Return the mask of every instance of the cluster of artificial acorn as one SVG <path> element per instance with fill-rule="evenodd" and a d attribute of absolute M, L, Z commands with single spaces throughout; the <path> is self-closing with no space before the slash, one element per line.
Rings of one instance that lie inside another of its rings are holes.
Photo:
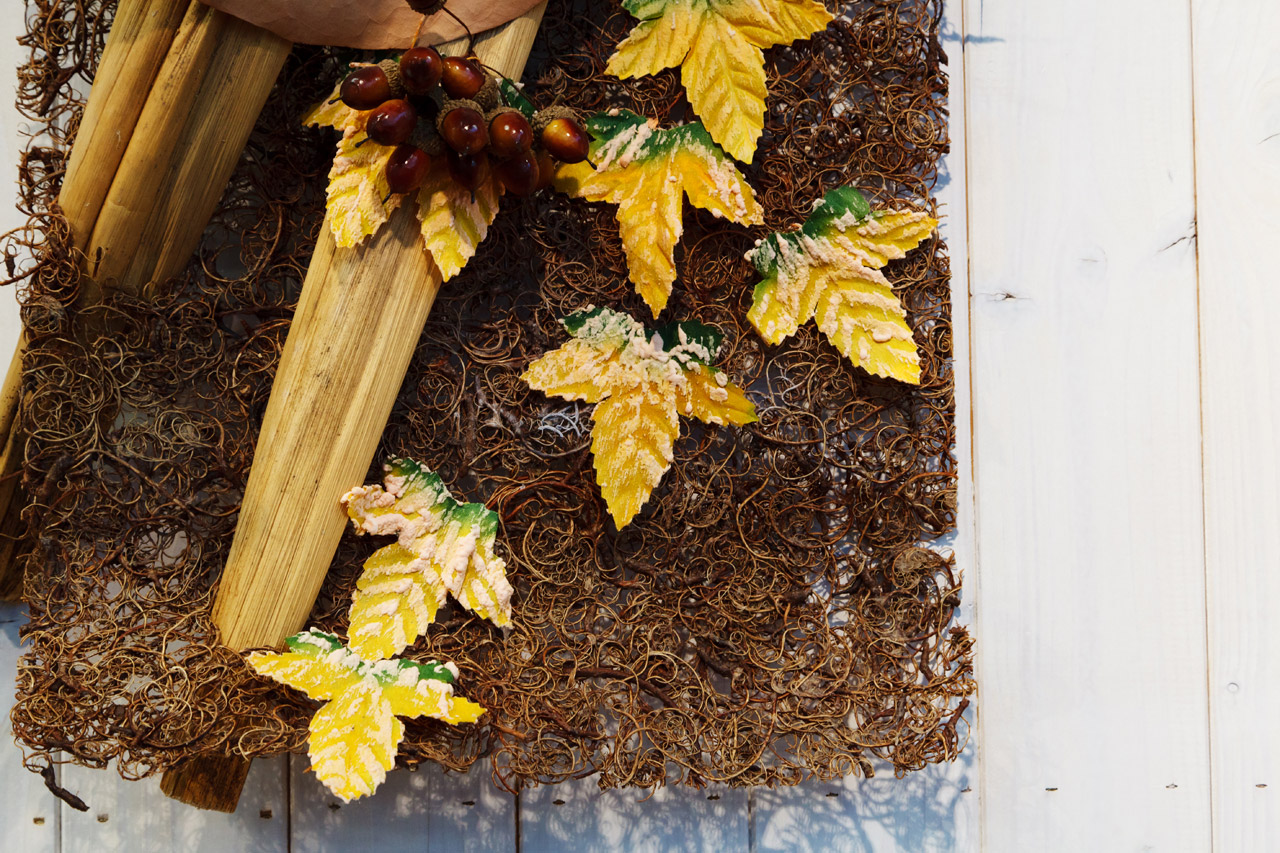
<path fill-rule="evenodd" d="M 461 187 L 474 191 L 483 183 L 490 170 L 510 192 L 524 196 L 550 184 L 557 161 L 576 164 L 588 157 L 589 137 L 572 109 L 556 105 L 536 112 L 510 82 L 491 77 L 474 58 L 442 57 L 434 48 L 414 46 L 398 59 L 354 68 L 343 81 L 338 94 L 345 105 L 359 111 L 372 111 L 367 120 L 367 137 L 380 145 L 396 146 L 384 170 L 392 194 L 416 191 L 426 178 L 433 157 L 445 156 L 452 179 Z"/>

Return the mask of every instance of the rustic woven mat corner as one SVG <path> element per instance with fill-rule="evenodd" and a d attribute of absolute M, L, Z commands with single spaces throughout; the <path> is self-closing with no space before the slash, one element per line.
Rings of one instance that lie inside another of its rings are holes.
<path fill-rule="evenodd" d="M 457 494 L 495 508 L 516 594 L 516 627 L 506 634 L 453 607 L 407 655 L 457 661 L 462 692 L 490 709 L 480 725 L 456 728 L 410 720 L 399 762 L 435 761 L 458 770 L 485 756 L 506 787 L 598 773 L 603 787 L 676 783 L 784 784 L 845 775 L 886 759 L 900 773 L 956 757 L 968 734 L 962 713 L 973 687 L 971 638 L 953 622 L 961 587 L 955 566 L 920 545 L 954 530 L 956 504 L 948 256 L 937 237 L 887 271 L 910 314 L 925 373 L 918 389 L 855 371 L 809 326 L 781 347 L 766 347 L 745 320 L 755 275 L 742 254 L 767 230 L 732 227 L 689 209 L 669 318 L 710 322 L 726 332 L 725 367 L 752 390 L 761 422 L 740 430 L 685 425 L 673 467 L 640 517 L 620 534 L 607 521 L 590 466 L 587 409 L 530 392 L 517 377 L 531 360 L 564 339 L 555 319 L 591 301 L 648 316 L 629 283 L 612 209 L 550 196 L 504 202 L 500 219 L 468 270 L 446 286 L 431 314 L 368 479 L 388 456 L 413 456 L 437 468 Z M 25 367 L 30 613 L 12 723 L 31 767 L 62 757 L 97 767 L 115 758 L 126 777 L 148 775 L 189 757 L 233 751 L 254 757 L 303 750 L 312 703 L 251 675 L 238 655 L 218 645 L 207 613 L 229 547 L 265 404 L 322 215 L 323 185 L 335 142 L 329 132 L 301 129 L 296 117 L 325 94 L 351 52 L 295 49 L 193 264 L 152 302 L 117 296 L 87 312 L 74 309 L 80 269 L 54 201 L 82 105 L 72 90 L 92 77 L 114 5 L 110 0 L 28 0 L 31 62 L 21 70 L 20 108 L 48 132 L 30 145 L 22 163 L 22 192 L 31 227 L 10 242 L 10 257 L 33 258 L 18 272 L 31 348 Z M 747 172 L 774 231 L 800 221 L 824 191 L 851 182 L 876 199 L 936 211 L 931 194 L 948 141 L 940 0 L 829 3 L 844 15 L 813 41 L 766 52 L 771 94 L 760 154 Z M 602 75 L 608 54 L 634 22 L 613 2 L 552 1 L 526 78 L 538 103 L 562 100 L 586 111 L 621 106 L 677 122 L 688 115 L 676 72 L 625 84 Z M 346 535 L 316 606 L 311 624 L 340 632 L 359 565 L 380 542 Z"/>

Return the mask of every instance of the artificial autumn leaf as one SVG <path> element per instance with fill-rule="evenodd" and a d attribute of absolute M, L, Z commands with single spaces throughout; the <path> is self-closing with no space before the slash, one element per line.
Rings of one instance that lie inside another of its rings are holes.
<path fill-rule="evenodd" d="M 766 341 L 775 345 L 794 333 L 799 325 L 813 318 L 834 346 L 857 366 L 873 374 L 918 385 L 920 378 L 919 355 L 905 311 L 881 270 L 890 260 L 903 258 L 933 231 L 938 221 L 915 211 L 873 211 L 858 190 L 847 187 L 833 190 L 815 205 L 812 215 L 797 231 L 771 234 L 746 255 L 765 279 L 756 286 L 749 318 Z"/>
<path fill-rule="evenodd" d="M 688 99 L 716 142 L 735 158 L 748 163 L 753 157 L 762 131 L 767 91 L 762 49 L 806 38 L 826 28 L 834 16 L 817 0 L 623 0 L 623 7 L 641 21 L 618 47 L 605 71 L 621 78 L 650 75 L 679 64 Z"/>
<path fill-rule="evenodd" d="M 305 125 L 333 127 L 343 132 L 329 177 L 326 211 L 336 246 L 350 248 L 360 244 L 384 225 L 402 197 L 391 194 L 384 170 L 395 148 L 374 143 L 365 132 L 370 111 L 355 111 L 339 100 L 340 81 L 330 98 L 314 107 L 303 119 Z M 463 189 L 450 179 L 445 158 L 434 158 L 428 177 L 416 194 L 417 208 L 424 244 L 440 272 L 442 281 L 447 281 L 462 270 L 475 253 L 497 215 L 503 187 L 492 171 L 474 193 Z"/>
<path fill-rule="evenodd" d="M 567 193 L 595 202 L 604 201 L 618 205 L 617 216 L 631 279 L 656 317 L 666 307 L 676 276 L 674 253 L 683 231 L 683 198 L 686 194 L 692 204 L 738 224 L 762 224 L 764 215 L 747 180 L 715 144 L 701 124 L 695 123 L 659 131 L 656 123 L 631 112 L 617 110 L 591 117 L 586 124 L 593 137 L 590 158 L 595 167 L 585 163 L 560 168 L 556 185 Z"/>
<path fill-rule="evenodd" d="M 721 346 L 721 335 L 697 322 L 674 323 L 651 333 L 629 316 L 606 308 L 590 307 L 560 320 L 573 339 L 531 364 L 522 377 L 532 388 L 554 396 L 593 403 L 592 453 L 598 482 L 607 507 L 619 530 L 634 518 L 673 461 L 673 446 L 679 431 L 679 415 L 692 416 L 709 423 L 741 426 L 756 420 L 754 408 L 741 389 L 730 382 L 727 375 L 711 365 Z"/>
<path fill-rule="evenodd" d="M 433 662 L 422 664 L 407 660 L 368 661 L 343 646 L 339 637 L 310 629 L 288 639 L 286 653 L 251 653 L 248 663 L 260 674 L 303 692 L 313 699 L 327 701 L 310 722 L 309 753 L 317 778 L 345 802 L 374 793 L 392 767 L 404 729 L 399 717 L 427 716 L 455 724 L 474 721 L 485 712 L 480 705 L 452 694 L 457 671 L 453 664 Z"/>
<path fill-rule="evenodd" d="M 425 631 L 449 593 L 465 607 L 501 627 L 511 625 L 511 587 L 505 576 L 505 562 L 494 553 L 498 516 L 482 504 L 457 502 L 439 476 L 412 460 L 402 459 L 389 463 L 384 486 L 356 487 L 342 499 L 359 533 L 398 536 L 398 541 L 375 552 L 367 561 L 353 597 L 348 634 L 352 650 L 367 658 L 390 657 L 399 653 Z"/>

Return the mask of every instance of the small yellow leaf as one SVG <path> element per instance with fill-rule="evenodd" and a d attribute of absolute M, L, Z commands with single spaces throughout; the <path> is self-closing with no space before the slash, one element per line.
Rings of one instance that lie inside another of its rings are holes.
<path fill-rule="evenodd" d="M 388 464 L 385 484 L 355 488 L 342 499 L 358 531 L 374 535 L 397 535 L 398 541 L 375 552 L 366 562 L 352 605 L 350 634 L 353 648 L 385 658 L 399 653 L 425 631 L 450 593 L 465 607 L 501 627 L 511 624 L 511 587 L 505 576 L 505 561 L 493 551 L 497 528 L 497 515 L 480 504 L 455 501 L 439 476 L 413 461 L 401 459 Z"/>
<path fill-rule="evenodd" d="M 799 231 L 772 234 L 748 255 L 764 278 L 756 287 L 748 317 L 765 340 L 775 345 L 794 333 L 799 325 L 813 318 L 835 347 L 857 366 L 873 374 L 918 385 L 920 378 L 919 356 L 905 312 L 882 269 L 891 260 L 902 258 L 932 232 L 938 222 L 922 213 L 908 211 L 872 212 L 863 197 L 852 188 L 841 188 L 828 193 Z"/>
<path fill-rule="evenodd" d="M 378 230 L 388 219 L 392 210 L 398 206 L 400 197 L 393 195 L 384 203 L 391 191 L 385 175 L 385 167 L 394 149 L 371 142 L 363 132 L 350 128 L 345 131 L 329 174 L 327 212 L 330 226 L 336 245 L 345 248 L 356 246 Z"/>
<path fill-rule="evenodd" d="M 720 15 L 708 14 L 682 67 L 682 81 L 694 110 L 711 133 L 712 138 L 732 156 L 745 162 L 752 161 L 762 131 L 767 89 L 762 50 L 748 41 Z"/>
<path fill-rule="evenodd" d="M 344 648 L 339 637 L 310 629 L 288 639 L 289 652 L 278 654 L 253 653 L 248 661 L 261 674 L 308 693 L 313 698 L 330 700 L 315 714 L 310 724 L 309 751 L 316 777 L 345 802 L 374 793 L 393 764 L 405 729 L 397 716 L 437 718 L 453 724 L 473 722 L 486 711 L 474 702 L 454 696 L 452 683 L 457 675 L 456 666 L 434 662 L 423 664 L 406 660 L 367 661 L 349 648 Z"/>
<path fill-rule="evenodd" d="M 314 106 L 303 118 L 303 126 L 331 127 L 343 131 L 352 128 L 363 131 L 368 115 L 345 105 L 340 99 L 341 78 L 329 97 Z"/>
<path fill-rule="evenodd" d="M 608 309 L 589 307 L 560 321 L 574 338 L 530 365 L 522 378 L 535 389 L 569 399 L 583 399 L 597 404 L 592 414 L 592 450 L 597 480 L 608 510 L 619 529 L 627 525 L 642 508 L 673 461 L 680 414 L 697 417 L 709 423 L 741 425 L 755 421 L 754 407 L 724 373 L 710 366 L 720 347 L 720 334 L 700 323 L 676 323 L 651 333 L 631 317 Z"/>
<path fill-rule="evenodd" d="M 434 160 L 427 178 L 418 193 L 418 213 L 424 242 L 445 282 L 456 275 L 474 255 L 499 211 L 499 200 L 504 191 L 502 184 L 492 172 L 474 193 L 459 186 L 450 178 L 445 157 L 439 157 Z"/>
<path fill-rule="evenodd" d="M 677 386 L 676 406 L 680 414 L 695 417 L 707 423 L 718 425 L 744 426 L 757 420 L 754 406 L 746 397 L 742 389 L 730 382 L 725 372 L 703 365 L 694 365 L 693 369 L 687 370 L 684 375 L 685 383 Z"/>
<path fill-rule="evenodd" d="M 683 232 L 683 199 L 686 193 L 691 203 L 739 224 L 757 224 L 763 221 L 763 212 L 746 180 L 728 158 L 715 145 L 699 123 L 663 130 L 634 113 L 619 110 L 591 117 L 588 124 L 594 138 L 591 157 L 596 165 L 595 172 L 581 166 L 560 170 L 558 186 L 585 200 L 618 204 L 617 216 L 631 279 L 655 317 L 666 307 L 676 278 L 675 249 Z"/>
<path fill-rule="evenodd" d="M 346 802 L 372 794 L 385 779 L 387 771 L 393 767 L 399 744 L 403 737 L 403 724 L 393 715 L 391 704 L 374 683 L 360 681 L 315 713 L 309 727 L 308 750 L 316 777 L 336 796 Z"/>
<path fill-rule="evenodd" d="M 619 529 L 630 523 L 656 487 L 673 460 L 673 446 L 679 431 L 674 388 L 669 384 L 639 380 L 625 395 L 611 396 L 597 404 L 592 416 L 594 426 L 592 448 L 597 479 L 607 506 Z"/>
<path fill-rule="evenodd" d="M 817 0 L 623 0 L 623 6 L 640 21 L 609 61 L 607 72 L 623 78 L 653 74 L 665 68 L 680 66 L 689 100 L 714 140 L 737 159 L 751 161 L 762 131 L 767 91 L 762 49 L 803 39 L 825 28 L 834 18 Z"/>
<path fill-rule="evenodd" d="M 611 391 L 604 381 L 619 357 L 617 352 L 605 349 L 583 340 L 571 339 L 558 349 L 545 355 L 529 366 L 522 378 L 533 389 L 569 400 L 581 400 L 591 403 L 598 402 Z"/>

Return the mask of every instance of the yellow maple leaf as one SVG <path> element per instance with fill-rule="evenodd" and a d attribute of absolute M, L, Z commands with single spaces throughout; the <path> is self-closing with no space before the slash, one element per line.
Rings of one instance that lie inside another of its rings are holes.
<path fill-rule="evenodd" d="M 474 721 L 485 712 L 478 704 L 452 694 L 456 666 L 434 662 L 423 664 L 406 660 L 367 661 L 343 645 L 339 637 L 310 629 L 288 639 L 286 653 L 250 653 L 248 660 L 257 673 L 299 690 L 313 699 L 328 701 L 314 715 L 309 726 L 308 750 L 316 777 L 337 796 L 346 802 L 374 793 L 392 767 L 405 729 L 397 717 L 429 716 L 454 724 Z"/>
<path fill-rule="evenodd" d="M 857 366 L 873 374 L 918 385 L 920 378 L 919 354 L 905 312 L 882 269 L 889 261 L 902 258 L 932 232 L 938 222 L 922 213 L 907 211 L 873 212 L 861 194 L 847 187 L 830 191 L 798 231 L 772 234 L 747 255 L 764 278 L 756 287 L 748 317 L 765 340 L 776 345 L 793 333 L 812 317 L 836 348 Z"/>
<path fill-rule="evenodd" d="M 686 195 L 692 204 L 739 224 L 762 224 L 764 215 L 749 184 L 732 162 L 714 145 L 703 126 L 695 123 L 665 130 L 633 113 L 620 110 L 594 116 L 587 122 L 593 137 L 591 159 L 596 168 L 579 164 L 558 170 L 556 186 L 569 194 L 594 202 L 606 202 L 618 205 L 617 217 L 632 282 L 655 316 L 665 308 L 676 279 L 675 248 L 683 232 L 683 200 Z"/>
<path fill-rule="evenodd" d="M 716 142 L 737 159 L 747 162 L 753 158 L 762 129 L 767 91 L 762 49 L 806 38 L 825 28 L 834 18 L 817 0 L 623 0 L 623 6 L 641 21 L 619 45 L 605 70 L 621 78 L 645 76 L 679 64 L 690 103 Z"/>
<path fill-rule="evenodd" d="M 609 309 L 589 307 L 560 321 L 573 337 L 561 347 L 533 362 L 521 378 L 535 390 L 567 399 L 597 403 L 592 413 L 592 450 L 597 480 L 607 507 L 619 530 L 627 525 L 642 508 L 672 462 L 681 413 L 714 424 L 744 425 L 757 419 L 752 405 L 724 373 L 709 365 L 720 349 L 721 335 L 699 323 L 673 323 L 651 333 L 631 317 Z"/>
<path fill-rule="evenodd" d="M 418 192 L 418 212 L 424 243 L 440 271 L 443 282 L 447 281 L 459 272 L 474 255 L 499 212 L 499 201 L 505 189 L 492 171 L 474 193 L 459 186 L 450 177 L 445 158 L 439 157 L 434 160 L 426 181 Z"/>
<path fill-rule="evenodd" d="M 400 459 L 388 464 L 385 484 L 355 488 L 342 499 L 358 532 L 376 535 L 397 535 L 398 542 L 378 550 L 366 562 L 353 599 L 348 630 L 352 650 L 368 658 L 388 657 L 399 653 L 425 631 L 449 593 L 470 610 L 502 627 L 511 624 L 511 587 L 505 576 L 505 561 L 493 552 L 497 529 L 497 515 L 478 503 L 456 502 L 438 476 L 412 460 Z"/>

